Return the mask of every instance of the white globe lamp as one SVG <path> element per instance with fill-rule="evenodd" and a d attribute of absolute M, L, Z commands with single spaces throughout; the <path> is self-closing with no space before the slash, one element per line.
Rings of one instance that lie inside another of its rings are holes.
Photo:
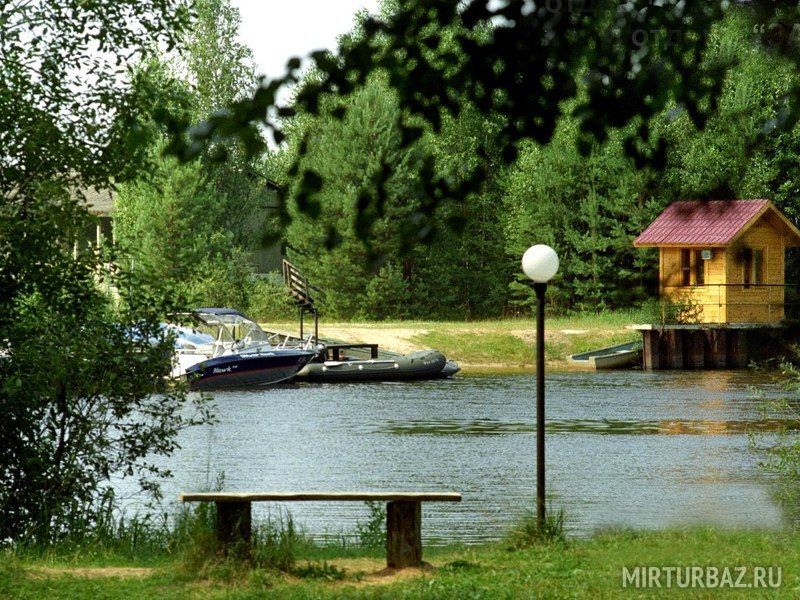
<path fill-rule="evenodd" d="M 555 251 L 549 246 L 542 244 L 537 244 L 527 249 L 522 258 L 522 268 L 527 277 L 537 283 L 546 283 L 557 273 L 559 266 L 559 259 Z"/>
<path fill-rule="evenodd" d="M 544 354 L 545 350 L 544 337 L 544 322 L 545 318 L 544 299 L 548 281 L 557 273 L 559 266 L 559 260 L 555 251 L 549 246 L 542 244 L 538 244 L 529 248 L 524 254 L 521 261 L 523 273 L 534 282 L 534 290 L 537 300 L 536 312 L 537 316 L 536 345 L 536 499 L 537 526 L 542 531 L 545 521 L 545 388 L 544 371 L 545 367 Z"/>

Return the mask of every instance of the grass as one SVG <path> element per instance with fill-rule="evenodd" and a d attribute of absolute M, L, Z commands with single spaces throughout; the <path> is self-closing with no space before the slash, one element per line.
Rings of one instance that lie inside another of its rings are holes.
<path fill-rule="evenodd" d="M 446 322 L 436 321 L 334 322 L 328 322 L 323 318 L 320 323 L 320 336 L 341 339 L 345 341 L 379 343 L 382 348 L 405 351 L 413 349 L 434 348 L 460 363 L 465 372 L 500 371 L 528 371 L 534 364 L 535 323 L 534 319 L 512 319 Z M 583 314 L 546 318 L 545 356 L 550 368 L 567 369 L 566 356 L 581 352 L 640 339 L 640 333 L 626 329 L 627 325 L 653 321 L 648 312 L 643 310 L 623 310 L 593 314 Z M 296 323 L 271 323 L 264 326 L 269 330 L 294 331 L 298 328 Z"/>
<path fill-rule="evenodd" d="M 564 509 L 556 510 L 551 508 L 546 511 L 541 527 L 539 524 L 535 512 L 528 509 L 520 520 L 510 531 L 506 537 L 505 542 L 510 548 L 517 549 L 530 548 L 542 543 L 566 542 L 566 533 L 564 527 Z"/>
<path fill-rule="evenodd" d="M 470 323 L 470 327 L 462 329 L 450 326 L 441 329 L 432 327 L 424 333 L 415 336 L 411 339 L 421 346 L 433 348 L 441 351 L 449 358 L 465 364 L 489 367 L 497 366 L 520 367 L 533 364 L 535 357 L 533 344 L 510 332 L 504 333 L 495 332 L 494 327 L 498 324 Z M 553 355 L 551 351 L 549 358 L 552 360 Z"/>
<path fill-rule="evenodd" d="M 191 574 L 181 568 L 180 559 L 166 555 L 150 569 L 142 572 L 119 569 L 88 571 L 80 555 L 71 555 L 66 566 L 54 566 L 52 560 L 30 556 L 20 557 L 7 550 L 0 567 L 0 597 L 7 598 L 371 598 L 605 598 L 653 596 L 714 597 L 719 591 L 700 589 L 669 589 L 638 590 L 622 588 L 622 568 L 638 566 L 701 566 L 730 567 L 781 566 L 783 575 L 779 597 L 796 597 L 800 591 L 800 536 L 789 532 L 725 531 L 713 529 L 693 529 L 655 532 L 613 531 L 599 533 L 589 539 L 544 541 L 529 538 L 524 545 L 509 541 L 476 547 L 425 548 L 424 556 L 435 568 L 421 571 L 413 570 L 381 574 L 385 561 L 382 551 L 364 552 L 360 558 L 337 558 L 335 548 L 308 550 L 292 571 L 220 562 L 217 568 Z M 723 590 L 726 597 L 775 597 L 776 590 Z M 134 567 L 134 561 L 125 560 L 119 562 Z"/>

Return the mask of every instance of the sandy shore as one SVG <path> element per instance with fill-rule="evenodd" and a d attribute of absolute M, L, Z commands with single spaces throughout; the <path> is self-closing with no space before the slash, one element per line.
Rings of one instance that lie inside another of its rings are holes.
<path fill-rule="evenodd" d="M 464 373 L 525 373 L 534 371 L 533 347 L 535 342 L 535 326 L 528 320 L 502 320 L 496 321 L 462 322 L 396 322 L 320 323 L 319 336 L 323 338 L 339 340 L 349 343 L 365 343 L 378 344 L 381 349 L 403 354 L 426 349 L 440 350 L 448 357 L 458 362 Z M 619 344 L 618 337 L 630 338 L 631 332 L 620 325 L 603 322 L 590 324 L 564 322 L 552 324 L 546 331 L 547 363 L 550 369 L 573 370 L 566 360 L 568 354 L 587 350 L 586 346 L 601 347 L 611 341 Z M 298 335 L 296 324 L 281 323 L 267 329 Z M 310 329 L 307 323 L 306 335 Z"/>
<path fill-rule="evenodd" d="M 354 326 L 350 327 L 340 326 L 320 327 L 320 337 L 338 339 L 352 343 L 377 343 L 381 349 L 405 354 L 414 351 L 426 349 L 426 347 L 413 339 L 428 333 L 428 329 L 400 327 L 364 327 Z"/>

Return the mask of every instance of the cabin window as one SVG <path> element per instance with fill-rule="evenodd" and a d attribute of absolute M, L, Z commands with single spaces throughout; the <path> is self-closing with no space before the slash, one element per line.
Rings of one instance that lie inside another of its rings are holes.
<path fill-rule="evenodd" d="M 687 286 L 691 285 L 691 249 L 681 249 L 681 266 L 682 286 Z"/>
<path fill-rule="evenodd" d="M 107 246 L 112 245 L 114 240 L 113 231 L 113 220 L 109 217 L 101 216 L 99 220 L 98 231 L 98 238 L 102 246 Z"/>
<path fill-rule="evenodd" d="M 760 285 L 764 283 L 764 249 L 756 249 L 746 248 L 743 253 L 743 277 L 744 287 L 747 288 L 753 285 Z"/>
<path fill-rule="evenodd" d="M 755 285 L 760 285 L 764 283 L 764 249 L 757 249 L 753 251 L 753 275 L 752 280 Z"/>
<path fill-rule="evenodd" d="M 695 266 L 695 285 L 705 285 L 705 266 L 707 261 L 703 260 L 702 255 L 702 250 L 695 250 L 694 254 Z"/>

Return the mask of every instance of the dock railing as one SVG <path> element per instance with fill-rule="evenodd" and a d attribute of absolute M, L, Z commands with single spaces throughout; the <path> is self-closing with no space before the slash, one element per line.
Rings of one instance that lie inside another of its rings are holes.
<path fill-rule="evenodd" d="M 772 284 L 712 283 L 708 284 L 687 286 L 675 285 L 661 285 L 662 296 L 673 300 L 678 303 L 685 301 L 692 307 L 704 309 L 712 307 L 717 310 L 719 315 L 725 314 L 730 317 L 730 308 L 766 308 L 767 323 L 784 319 L 800 320 L 800 284 Z M 740 292 L 731 300 L 724 290 L 732 288 Z M 698 290 L 706 290 L 702 295 Z"/>
<path fill-rule="evenodd" d="M 282 264 L 282 269 L 284 282 L 290 295 L 294 298 L 295 302 L 299 309 L 300 333 L 300 339 L 304 338 L 304 317 L 306 312 L 312 313 L 314 320 L 314 344 L 318 343 L 319 319 L 319 314 L 314 302 L 312 295 L 312 290 L 316 296 L 323 295 L 321 290 L 309 284 L 307 279 L 296 266 L 284 258 Z"/>
<path fill-rule="evenodd" d="M 298 305 L 305 306 L 310 308 L 314 308 L 314 301 L 311 293 L 314 288 L 308 282 L 307 278 L 302 274 L 298 268 L 285 258 L 282 262 L 282 269 L 284 282 L 288 289 L 290 294 L 294 298 Z"/>

